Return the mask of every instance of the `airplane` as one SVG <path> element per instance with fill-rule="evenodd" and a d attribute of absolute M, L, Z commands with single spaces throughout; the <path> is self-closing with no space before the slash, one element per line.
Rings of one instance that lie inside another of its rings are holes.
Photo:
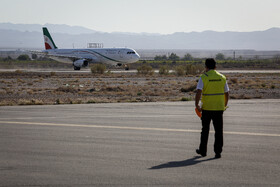
<path fill-rule="evenodd" d="M 139 54 L 133 49 L 129 48 L 95 48 L 73 49 L 59 49 L 55 44 L 47 28 L 43 27 L 43 31 L 45 46 L 45 50 L 42 51 L 43 54 L 54 60 L 65 63 L 72 63 L 75 70 L 79 70 L 83 67 L 87 67 L 91 63 L 101 63 L 115 65 L 120 66 L 125 65 L 131 63 L 137 62 L 140 58 Z"/>

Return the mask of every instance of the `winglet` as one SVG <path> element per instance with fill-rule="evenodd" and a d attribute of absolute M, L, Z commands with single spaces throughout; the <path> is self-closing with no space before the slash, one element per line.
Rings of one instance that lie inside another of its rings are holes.
<path fill-rule="evenodd" d="M 53 49 L 57 49 L 57 48 L 47 28 L 45 27 L 43 27 L 43 33 L 44 37 L 45 47 L 46 50 Z"/>

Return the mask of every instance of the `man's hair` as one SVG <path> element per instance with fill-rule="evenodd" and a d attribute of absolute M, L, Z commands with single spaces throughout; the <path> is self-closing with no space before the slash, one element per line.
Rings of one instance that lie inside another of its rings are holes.
<path fill-rule="evenodd" d="M 206 58 L 205 65 L 208 69 L 215 69 L 216 67 L 216 61 L 212 58 L 208 58 L 207 60 Z"/>

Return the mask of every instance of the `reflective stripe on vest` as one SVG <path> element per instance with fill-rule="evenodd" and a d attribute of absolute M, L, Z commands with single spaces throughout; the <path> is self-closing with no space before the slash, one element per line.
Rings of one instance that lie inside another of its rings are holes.
<path fill-rule="evenodd" d="M 211 96 L 220 95 L 224 95 L 224 93 L 218 93 L 216 94 L 201 94 L 204 96 Z"/>

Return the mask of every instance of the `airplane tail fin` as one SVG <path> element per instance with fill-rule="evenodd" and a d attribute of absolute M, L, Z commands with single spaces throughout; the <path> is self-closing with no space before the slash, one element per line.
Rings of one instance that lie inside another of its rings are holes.
<path fill-rule="evenodd" d="M 53 49 L 57 49 L 57 48 L 47 28 L 45 27 L 43 27 L 43 33 L 44 37 L 45 47 L 46 50 Z"/>

